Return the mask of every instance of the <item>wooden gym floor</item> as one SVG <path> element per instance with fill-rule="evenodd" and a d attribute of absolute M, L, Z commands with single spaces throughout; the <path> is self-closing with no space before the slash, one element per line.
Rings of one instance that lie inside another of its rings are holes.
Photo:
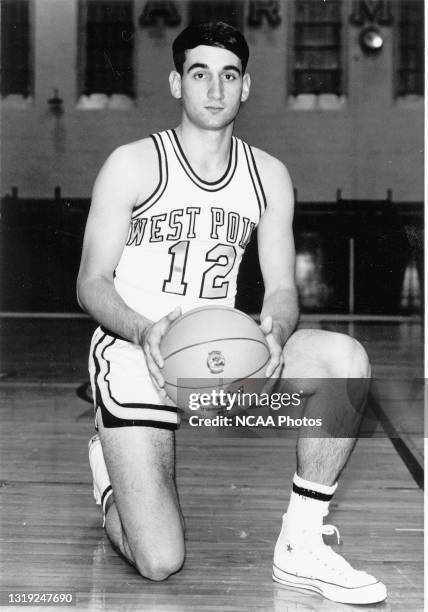
<path fill-rule="evenodd" d="M 185 424 L 177 434 L 178 484 L 187 527 L 187 555 L 185 569 L 162 584 L 146 581 L 112 551 L 101 527 L 101 516 L 91 496 L 91 481 L 87 460 L 87 442 L 92 432 L 92 409 L 75 392 L 84 393 L 88 344 L 93 324 L 87 319 L 0 319 L 2 350 L 0 387 L 1 437 L 1 600 L 3 610 L 9 592 L 60 591 L 76 593 L 77 609 L 102 610 L 138 610 L 158 612 L 249 612 L 253 610 L 281 612 L 302 610 L 327 611 L 363 609 L 327 601 L 318 596 L 285 589 L 271 581 L 272 554 L 295 467 L 293 440 L 257 435 L 237 438 L 199 435 Z M 370 437 L 361 438 L 342 478 L 327 521 L 339 527 L 344 544 L 338 549 L 356 566 L 372 573 L 387 584 L 389 596 L 386 602 L 363 610 L 423 611 L 423 425 L 422 363 L 423 335 L 420 323 L 330 323 L 325 328 L 351 333 L 363 342 L 371 358 L 375 380 L 370 409 L 382 420 Z"/>

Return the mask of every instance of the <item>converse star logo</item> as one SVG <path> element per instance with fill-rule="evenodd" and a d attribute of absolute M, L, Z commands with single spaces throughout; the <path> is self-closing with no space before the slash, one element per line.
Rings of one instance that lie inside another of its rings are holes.
<path fill-rule="evenodd" d="M 287 544 L 287 548 L 286 546 L 288 552 L 291 552 L 293 549 L 291 545 L 289 544 Z"/>

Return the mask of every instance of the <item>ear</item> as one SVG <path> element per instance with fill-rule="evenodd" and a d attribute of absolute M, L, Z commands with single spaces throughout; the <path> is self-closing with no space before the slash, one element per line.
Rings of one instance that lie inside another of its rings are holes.
<path fill-rule="evenodd" d="M 250 91 L 251 81 L 250 75 L 246 72 L 243 76 L 243 82 L 241 96 L 241 102 L 245 102 L 248 99 Z"/>
<path fill-rule="evenodd" d="M 169 79 L 170 89 L 172 96 L 176 99 L 181 99 L 181 76 L 176 70 L 170 72 Z"/>

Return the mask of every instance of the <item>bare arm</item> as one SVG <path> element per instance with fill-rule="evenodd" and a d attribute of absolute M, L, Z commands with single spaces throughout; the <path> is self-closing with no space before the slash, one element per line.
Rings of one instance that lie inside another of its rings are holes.
<path fill-rule="evenodd" d="M 124 247 L 128 233 L 132 209 L 138 197 L 138 186 L 133 171 L 133 157 L 124 147 L 117 150 L 107 159 L 96 180 L 93 191 L 91 206 L 85 232 L 81 262 L 77 283 L 77 293 L 79 304 L 97 321 L 119 335 L 133 342 L 139 342 L 144 329 L 149 321 L 128 307 L 116 291 L 113 282 L 113 275 Z"/>
<path fill-rule="evenodd" d="M 154 146 L 149 140 L 119 148 L 110 156 L 100 171 L 94 186 L 91 206 L 85 232 L 81 262 L 77 283 L 77 293 L 79 304 L 97 321 L 115 333 L 132 342 L 142 345 L 147 359 L 149 370 L 160 387 L 164 384 L 159 368 L 163 365 L 159 350 L 159 341 L 169 324 L 177 315 L 175 311 L 155 324 L 146 317 L 130 308 L 116 291 L 113 280 L 114 272 L 122 253 L 128 234 L 133 206 L 151 193 L 156 182 L 157 162 Z"/>
<path fill-rule="evenodd" d="M 258 247 L 260 264 L 265 287 L 265 293 L 261 315 L 262 327 L 270 344 L 273 359 L 268 369 L 268 375 L 282 365 L 279 355 L 284 345 L 294 330 L 298 319 L 298 311 L 297 292 L 295 284 L 295 253 L 292 226 L 294 207 L 294 201 L 292 183 L 286 168 L 282 163 L 265 154 L 258 161 L 266 194 L 267 204 L 266 210 L 259 224 L 258 233 Z"/>

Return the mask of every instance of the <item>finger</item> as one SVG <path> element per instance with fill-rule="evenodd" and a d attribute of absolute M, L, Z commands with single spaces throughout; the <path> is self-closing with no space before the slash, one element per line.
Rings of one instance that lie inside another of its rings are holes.
<path fill-rule="evenodd" d="M 272 331 L 273 325 L 272 317 L 270 315 L 266 317 L 265 317 L 261 323 L 260 327 L 265 335 L 269 334 Z"/>
<path fill-rule="evenodd" d="M 171 322 L 175 320 L 179 317 L 180 317 L 182 313 L 181 308 L 180 306 L 176 306 L 170 313 L 168 313 L 167 317 Z"/>
<path fill-rule="evenodd" d="M 158 368 L 162 368 L 164 365 L 164 361 L 160 351 L 160 347 L 159 345 L 161 337 L 159 335 L 159 339 L 155 338 L 150 340 L 149 342 L 150 352 L 153 360 L 155 361 Z"/>
<path fill-rule="evenodd" d="M 266 336 L 266 341 L 271 354 L 271 358 L 267 366 L 266 371 L 266 376 L 270 377 L 274 371 L 278 366 L 282 358 L 282 350 L 271 333 Z"/>
<path fill-rule="evenodd" d="M 277 379 L 271 378 L 269 378 L 264 385 L 261 393 L 264 394 L 271 394 L 274 388 L 277 383 Z"/>
<path fill-rule="evenodd" d="M 150 351 L 154 360 L 159 368 L 164 367 L 164 361 L 160 349 L 160 343 L 167 330 L 173 321 L 181 316 L 181 307 L 177 306 L 174 310 L 169 313 L 154 325 L 148 342 L 150 346 Z"/>
<path fill-rule="evenodd" d="M 150 376 L 152 383 L 160 397 L 163 399 L 167 398 L 167 396 L 166 392 L 164 388 L 159 386 L 156 380 L 153 376 L 151 372 L 149 371 Z"/>
<path fill-rule="evenodd" d="M 156 382 L 159 388 L 163 388 L 165 382 L 161 372 L 151 354 L 148 350 L 146 354 L 146 359 L 147 365 L 149 372 L 152 377 Z"/>
<path fill-rule="evenodd" d="M 281 375 L 283 368 L 283 363 L 281 359 L 278 365 L 273 372 L 271 376 L 271 379 L 277 379 L 281 377 Z"/>
<path fill-rule="evenodd" d="M 276 370 L 278 369 L 279 364 L 278 360 L 274 359 L 276 360 L 271 360 L 268 365 L 265 372 L 266 378 L 271 378 Z"/>

